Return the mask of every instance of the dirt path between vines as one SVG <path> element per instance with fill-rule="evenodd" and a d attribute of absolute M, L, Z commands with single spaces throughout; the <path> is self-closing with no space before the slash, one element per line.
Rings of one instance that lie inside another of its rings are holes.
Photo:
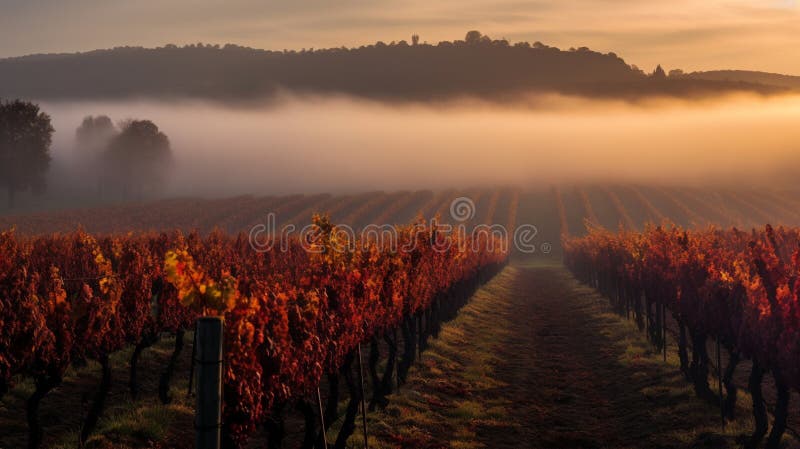
<path fill-rule="evenodd" d="M 751 430 L 747 396 L 740 401 L 739 421 L 728 426 L 727 433 L 721 436 L 717 408 L 699 401 L 679 373 L 673 349 L 667 364 L 653 351 L 635 326 L 610 312 L 607 301 L 574 280 L 562 267 L 515 263 L 483 287 L 433 341 L 410 373 L 409 382 L 393 395 L 386 410 L 369 414 L 370 449 L 464 449 L 483 448 L 512 449 L 545 448 L 712 448 L 737 447 L 735 436 Z M 107 449 L 142 447 L 171 449 L 192 447 L 192 400 L 185 397 L 191 340 L 187 336 L 187 344 L 173 383 L 174 405 L 160 406 L 155 395 L 158 377 L 172 348 L 169 339 L 143 353 L 141 374 L 143 398 L 133 405 L 126 395 L 128 349 L 114 356 L 114 384 L 108 408 L 89 447 Z M 64 385 L 44 400 L 41 414 L 47 437 L 45 446 L 51 449 L 74 448 L 82 411 L 81 397 L 97 384 L 97 368 L 91 365 L 72 372 Z M 25 380 L 0 401 L 0 449 L 25 447 L 24 401 L 33 387 Z M 287 427 L 291 434 L 285 447 L 298 448 L 303 428 L 297 413 Z M 350 448 L 363 448 L 360 426 L 349 442 Z M 263 434 L 252 438 L 252 447 L 263 447 Z M 786 448 L 798 447 L 795 441 L 787 441 Z"/>
<path fill-rule="evenodd" d="M 445 326 L 439 339 L 434 340 L 405 387 L 383 414 L 374 415 L 370 423 L 376 447 L 427 448 L 636 448 L 736 447 L 733 436 L 748 431 L 750 424 L 746 419 L 728 426 L 728 435 L 721 435 L 717 409 L 696 399 L 671 359 L 665 364 L 659 354 L 654 354 L 633 324 L 611 313 L 605 300 L 576 282 L 562 267 L 517 264 L 509 267 L 480 290 L 454 321 Z"/>

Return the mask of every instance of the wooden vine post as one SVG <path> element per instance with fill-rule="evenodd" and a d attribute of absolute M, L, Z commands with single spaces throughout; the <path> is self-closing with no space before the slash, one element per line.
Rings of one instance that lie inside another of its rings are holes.
<path fill-rule="evenodd" d="M 662 303 L 662 334 L 663 356 L 663 361 L 666 362 L 667 360 L 667 316 L 666 314 L 667 312 L 665 303 Z"/>
<path fill-rule="evenodd" d="M 722 368 L 721 347 L 721 342 L 720 344 L 721 337 L 718 336 L 716 340 L 717 364 L 718 392 L 720 403 L 720 409 L 722 429 L 724 433 L 726 424 L 725 419 L 725 402 L 723 394 Z"/>
<path fill-rule="evenodd" d="M 321 432 L 323 445 L 323 449 L 328 449 L 327 439 L 326 432 L 325 419 L 321 395 L 319 386 L 317 389 L 317 402 L 318 408 L 321 427 Z"/>
<path fill-rule="evenodd" d="M 195 372 L 197 373 L 196 394 L 197 399 L 195 415 L 196 449 L 221 449 L 221 434 L 222 370 L 223 366 L 222 353 L 222 342 L 223 320 L 219 317 L 203 317 L 198 319 L 196 328 L 197 356 L 192 363 L 197 365 Z"/>
<path fill-rule="evenodd" d="M 367 428 L 366 409 L 365 389 L 364 384 L 364 374 L 362 360 L 362 356 L 361 345 L 359 342 L 358 347 L 358 360 L 359 378 L 361 386 L 361 397 L 362 419 L 363 432 L 364 444 L 365 449 L 369 449 Z"/>

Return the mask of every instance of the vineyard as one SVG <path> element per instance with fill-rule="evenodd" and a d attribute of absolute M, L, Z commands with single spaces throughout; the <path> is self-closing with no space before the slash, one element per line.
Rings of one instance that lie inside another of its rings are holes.
<path fill-rule="evenodd" d="M 621 227 L 631 230 L 643 230 L 646 224 L 668 222 L 687 228 L 712 225 L 745 229 L 766 224 L 800 225 L 800 195 L 793 191 L 735 190 L 644 186 L 638 185 L 588 185 L 526 190 L 513 188 L 428 191 L 374 192 L 346 195 L 298 195 L 261 197 L 245 196 L 217 199 L 181 198 L 130 204 L 0 216 L 0 230 L 15 227 L 20 234 L 37 234 L 74 231 L 78 226 L 91 233 L 122 233 L 132 231 L 168 231 L 179 229 L 188 232 L 196 230 L 205 235 L 216 228 L 231 234 L 250 231 L 253 226 L 265 223 L 269 212 L 275 213 L 276 225 L 294 224 L 298 229 L 311 223 L 311 216 L 317 212 L 328 213 L 333 222 L 359 229 L 368 224 L 405 224 L 414 221 L 418 214 L 430 219 L 438 215 L 442 223 L 453 223 L 448 209 L 453 200 L 460 197 L 469 197 L 476 205 L 475 222 L 511 226 L 512 222 L 536 224 L 543 240 L 557 245 L 561 234 L 581 235 L 585 233 L 587 220 L 593 226 L 616 231 Z"/>
<path fill-rule="evenodd" d="M 479 287 L 500 272 L 511 256 L 524 260 L 482 234 L 440 232 L 439 224 L 501 224 L 511 230 L 523 223 L 536 225 L 534 256 L 562 259 L 576 277 L 608 297 L 618 312 L 631 317 L 661 351 L 674 336 L 683 372 L 702 400 L 721 406 L 723 420 L 733 421 L 740 390 L 752 394 L 755 429 L 747 442 L 753 447 L 766 437 L 767 447 L 776 448 L 795 414 L 789 403 L 800 376 L 800 312 L 797 295 L 800 230 L 781 227 L 739 232 L 768 222 L 790 226 L 800 224 L 799 199 L 790 192 L 719 191 L 684 188 L 632 186 L 562 186 L 535 191 L 508 188 L 329 195 L 181 199 L 0 217 L 0 300 L 0 394 L 24 395 L 26 434 L 0 439 L 0 448 L 26 440 L 29 448 L 51 447 L 54 441 L 40 418 L 40 407 L 72 372 L 88 364 L 100 367 L 99 383 L 84 396 L 77 437 L 81 445 L 89 441 L 108 407 L 115 361 L 122 352 L 128 395 L 132 400 L 151 392 L 165 405 L 173 401 L 177 367 L 189 360 L 184 340 L 195 335 L 195 320 L 206 315 L 224 320 L 222 436 L 225 448 L 262 446 L 281 447 L 288 427 L 302 428 L 301 447 L 345 447 L 358 428 L 358 413 L 386 407 L 389 396 L 407 381 L 414 362 Z M 311 232 L 292 235 L 284 246 L 256 252 L 248 232 L 264 222 L 274 212 L 278 226 L 310 226 Z M 167 345 L 171 355 L 159 370 L 157 392 L 143 391 L 140 357 L 156 345 Z M 390 224 L 398 239 L 393 245 L 367 237 L 354 242 L 353 250 L 341 251 L 343 225 L 359 230 L 371 224 Z M 450 208 L 462 196 L 475 203 L 469 217 L 457 217 Z M 300 411 L 303 423 L 286 423 L 288 411 Z M 726 351 L 725 356 L 712 357 L 714 343 Z M 716 370 L 722 387 L 715 391 L 711 383 Z M 747 371 L 746 387 L 739 379 Z"/>
<path fill-rule="evenodd" d="M 0 449 L 800 449 L 800 194 L 797 113 L 800 109 L 800 0 L 641 2 L 609 1 L 406 2 L 142 1 L 0 1 Z"/>
<path fill-rule="evenodd" d="M 764 229 L 750 232 L 731 230 L 686 231 L 676 227 L 652 227 L 641 233 L 611 233 L 596 231 L 583 238 L 565 240 L 565 263 L 580 280 L 596 288 L 609 298 L 620 313 L 631 316 L 642 330 L 646 329 L 653 343 L 665 351 L 668 323 L 671 319 L 677 327 L 680 368 L 693 386 L 698 397 L 720 405 L 723 420 L 734 418 L 738 387 L 734 381 L 737 367 L 742 359 L 751 360 L 751 366 L 747 388 L 752 396 L 755 428 L 747 443 L 747 447 L 756 447 L 767 433 L 769 422 L 762 387 L 765 375 L 771 374 L 775 388 L 774 420 L 766 444 L 766 448 L 777 448 L 786 429 L 789 412 L 790 392 L 800 390 L 800 306 L 798 273 L 800 269 L 800 230 L 793 228 L 773 228 L 769 225 Z M 716 393 L 708 383 L 712 360 L 707 349 L 709 338 L 716 341 L 719 388 Z M 723 367 L 720 347 L 727 351 L 727 366 Z"/>
<path fill-rule="evenodd" d="M 289 402 L 313 397 L 325 374 L 345 373 L 349 378 L 356 348 L 380 337 L 395 339 L 398 327 L 403 334 L 405 351 L 397 367 L 397 377 L 402 380 L 415 356 L 413 341 L 423 346 L 442 318 L 453 314 L 479 283 L 485 281 L 504 263 L 506 255 L 485 242 L 472 242 L 470 236 L 448 237 L 425 225 L 399 228 L 400 244 L 414 250 L 394 252 L 374 242 L 360 241 L 355 252 L 336 251 L 337 230 L 326 218 L 316 219 L 317 233 L 311 237 L 311 250 L 302 247 L 303 243 L 293 239 L 285 252 L 254 252 L 245 235 L 151 234 L 95 238 L 83 232 L 50 237 L 20 238 L 7 231 L 0 236 L 4 263 L 0 270 L 4 351 L 0 356 L 0 390 L 5 393 L 19 375 L 34 378 L 35 390 L 28 400 L 29 447 L 38 447 L 42 437 L 37 418 L 38 403 L 60 383 L 68 366 L 90 359 L 100 362 L 104 375 L 81 431 L 81 442 L 89 436 L 103 408 L 110 383 L 109 356 L 127 345 L 135 345 L 130 374 L 131 397 L 137 397 L 136 357 L 163 333 L 179 334 L 190 329 L 197 316 L 223 316 L 225 323 L 225 348 L 223 432 L 227 447 L 241 446 L 253 430 Z M 353 431 L 360 395 L 354 386 L 350 392 L 351 407 L 335 447 L 341 447 Z M 317 439 L 312 420 L 305 446 L 312 447 Z M 384 379 L 391 379 L 395 356 L 393 352 Z M 380 402 L 384 390 L 376 390 L 373 400 Z M 334 411 L 339 397 L 331 397 Z M 270 437 L 277 440 L 279 432 L 270 432 Z"/>

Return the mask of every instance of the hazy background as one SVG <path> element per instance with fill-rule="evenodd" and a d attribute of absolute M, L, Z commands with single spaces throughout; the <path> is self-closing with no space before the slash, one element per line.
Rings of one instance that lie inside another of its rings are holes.
<path fill-rule="evenodd" d="M 512 40 L 539 41 L 563 48 L 586 46 L 601 52 L 614 51 L 648 71 L 660 63 L 669 69 L 700 70 L 730 68 L 800 74 L 800 14 L 796 0 L 566 0 L 449 0 L 433 2 L 422 0 L 389 1 L 385 0 L 227 0 L 137 0 L 1 0 L 0 5 L 0 57 L 46 52 L 69 52 L 128 45 L 158 46 L 168 43 L 234 43 L 268 49 L 355 46 L 373 42 L 409 39 L 412 33 L 420 34 L 421 40 L 433 43 L 461 38 L 466 29 L 478 29 L 492 37 Z"/>
<path fill-rule="evenodd" d="M 342 98 L 289 97 L 265 107 L 236 108 L 198 102 L 170 103 L 146 102 L 76 103 L 41 103 L 42 109 L 51 114 L 56 131 L 52 152 L 54 159 L 49 196 L 66 194 L 70 189 L 93 188 L 93 181 L 68 176 L 73 159 L 75 130 L 85 115 L 108 114 L 114 121 L 143 118 L 152 120 L 169 136 L 177 164 L 165 195 L 219 196 L 248 193 L 273 194 L 461 187 L 491 185 L 545 186 L 551 183 L 607 181 L 653 183 L 755 185 L 764 182 L 773 187 L 794 186 L 800 159 L 796 144 L 800 141 L 800 95 L 766 98 L 737 96 L 711 101 L 655 101 L 635 104 L 548 96 L 511 107 L 466 101 L 431 105 L 395 105 Z"/>

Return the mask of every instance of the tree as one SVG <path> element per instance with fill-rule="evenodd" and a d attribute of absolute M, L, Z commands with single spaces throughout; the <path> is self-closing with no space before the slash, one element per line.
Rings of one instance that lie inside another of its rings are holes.
<path fill-rule="evenodd" d="M 662 67 L 658 65 L 655 70 L 652 74 L 652 78 L 658 80 L 662 80 L 666 79 L 666 74 Z"/>
<path fill-rule="evenodd" d="M 76 141 L 78 146 L 78 150 L 84 155 L 92 159 L 97 158 L 107 147 L 108 143 L 118 131 L 109 117 L 104 115 L 98 116 L 89 116 L 85 117 L 81 124 L 76 130 Z"/>
<path fill-rule="evenodd" d="M 685 74 L 683 70 L 679 69 L 674 69 L 669 71 L 669 77 L 672 78 L 679 78 L 684 76 Z"/>
<path fill-rule="evenodd" d="M 102 166 L 102 158 L 110 142 L 118 132 L 116 128 L 109 117 L 104 115 L 90 116 L 85 117 L 81 124 L 76 130 L 76 148 L 77 152 L 76 156 L 79 161 L 82 174 L 85 178 L 89 178 L 94 177 L 97 181 L 97 190 L 99 195 L 102 195 L 104 185 L 108 184 L 108 178 Z"/>
<path fill-rule="evenodd" d="M 466 33 L 465 40 L 466 45 L 476 45 L 487 42 L 491 42 L 490 38 L 481 34 L 478 30 L 473 30 Z"/>
<path fill-rule="evenodd" d="M 123 126 L 121 132 L 110 141 L 104 156 L 105 167 L 108 171 L 107 175 L 119 183 L 123 196 L 127 197 L 130 191 L 135 190 L 139 197 L 148 186 L 153 191 L 160 189 L 166 181 L 167 176 L 172 166 L 172 154 L 169 139 L 154 123 L 148 120 L 133 120 Z"/>
<path fill-rule="evenodd" d="M 45 177 L 51 158 L 49 153 L 52 140 L 53 129 L 49 115 L 41 111 L 38 105 L 20 100 L 6 102 L 0 102 L 0 184 L 8 190 L 8 207 L 13 208 L 16 193 L 30 188 L 34 193 L 40 193 L 44 191 L 46 186 Z"/>

